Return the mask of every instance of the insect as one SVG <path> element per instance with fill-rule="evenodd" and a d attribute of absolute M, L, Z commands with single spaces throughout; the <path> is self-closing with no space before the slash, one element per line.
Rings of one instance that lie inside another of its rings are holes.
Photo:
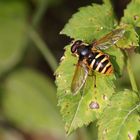
<path fill-rule="evenodd" d="M 71 85 L 71 91 L 74 95 L 78 93 L 79 90 L 83 87 L 85 83 L 90 70 L 95 71 L 101 73 L 105 75 L 111 75 L 114 71 L 114 69 L 112 63 L 111 64 L 109 55 L 106 54 L 101 51 L 102 50 L 108 49 L 110 47 L 116 44 L 116 42 L 122 38 L 124 34 L 125 30 L 120 28 L 121 29 L 118 29 L 114 30 L 106 35 L 100 39 L 95 41 L 94 40 L 92 44 L 87 44 L 80 40 L 75 41 L 72 45 L 71 48 L 71 50 L 72 54 L 78 57 L 78 64 L 77 62 L 75 71 Z"/>

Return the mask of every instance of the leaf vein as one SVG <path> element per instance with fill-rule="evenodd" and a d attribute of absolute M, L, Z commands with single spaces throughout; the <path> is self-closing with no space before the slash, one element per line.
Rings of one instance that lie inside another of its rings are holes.
<path fill-rule="evenodd" d="M 73 126 L 74 121 L 77 114 L 79 110 L 79 108 L 83 99 L 83 96 L 81 96 L 81 98 L 79 102 L 75 113 L 70 124 L 68 131 L 67 131 L 69 135 L 69 131 L 70 132 L 72 126 Z"/>
<path fill-rule="evenodd" d="M 140 107 L 140 103 L 138 104 L 131 110 L 130 110 L 123 120 L 121 125 L 120 126 L 120 130 L 119 128 L 116 136 L 118 137 L 116 137 L 117 139 L 115 140 L 118 140 L 119 135 L 120 131 L 124 125 L 125 122 L 132 113 L 134 111 L 139 107 Z"/>

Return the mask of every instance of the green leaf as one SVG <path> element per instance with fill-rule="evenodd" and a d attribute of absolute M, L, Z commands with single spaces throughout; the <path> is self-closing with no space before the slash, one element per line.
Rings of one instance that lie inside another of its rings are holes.
<path fill-rule="evenodd" d="M 65 55 L 61 58 L 62 61 L 56 72 L 56 76 L 57 76 L 56 80 L 58 97 L 58 104 L 61 108 L 61 113 L 65 122 L 66 122 L 65 127 L 67 134 L 69 134 L 73 131 L 79 127 L 82 127 L 83 125 L 87 125 L 98 118 L 102 112 L 102 111 L 108 102 L 109 99 L 115 91 L 114 90 L 115 87 L 113 82 L 115 79 L 114 75 L 110 76 L 106 76 L 101 74 L 96 74 L 96 88 L 94 88 L 95 81 L 93 76 L 88 76 L 84 88 L 82 95 L 79 91 L 79 95 L 73 96 L 70 89 L 71 85 L 71 83 L 74 73 L 75 68 L 74 64 L 76 64 L 78 60 L 78 59 L 71 55 L 70 48 L 71 47 L 67 45 Z M 113 56 L 114 56 L 111 61 L 117 65 L 115 66 L 121 69 L 118 65 L 122 65 L 123 62 L 122 55 L 119 49 L 113 48 L 111 48 L 107 51 Z M 97 105 L 97 109 L 95 106 L 95 108 L 92 106 Z M 116 51 L 113 50 L 115 49 Z"/>
<path fill-rule="evenodd" d="M 7 78 L 6 83 L 4 96 L 3 103 L 4 112 L 6 116 L 9 120 L 13 122 L 19 127 L 27 131 L 36 131 L 38 132 L 47 131 L 51 133 L 55 133 L 59 135 L 64 133 L 63 132 L 61 119 L 58 112 L 56 108 L 56 99 L 55 95 L 56 91 L 54 86 L 51 81 L 47 78 L 44 78 L 44 75 L 42 75 L 32 70 L 26 69 L 23 69 L 16 71 Z"/>
<path fill-rule="evenodd" d="M 58 104 L 61 108 L 61 113 L 65 122 L 65 128 L 68 135 L 73 131 L 79 127 L 82 127 L 83 125 L 87 125 L 98 118 L 107 104 L 109 99 L 115 91 L 114 90 L 115 86 L 113 82 L 115 79 L 115 75 L 109 76 L 105 76 L 96 72 L 96 82 L 93 76 L 88 76 L 85 84 L 83 90 L 81 90 L 77 96 L 73 96 L 70 89 L 72 79 L 74 74 L 75 68 L 74 64 L 77 64 L 78 59 L 72 56 L 70 50 L 70 46 L 67 46 L 65 54 L 62 58 L 62 61 L 56 72 L 56 83 L 58 87 L 57 91 L 58 99 Z M 101 37 L 113 29 L 116 25 L 113 12 L 110 3 L 106 0 L 105 3 L 107 3 L 102 5 L 94 4 L 84 8 L 80 8 L 80 11 L 73 16 L 65 27 L 61 33 L 69 36 L 76 39 L 80 39 L 84 41 L 90 42 Z M 112 46 L 111 48 L 105 51 L 105 53 L 109 54 L 115 70 L 116 74 L 121 74 L 124 64 L 123 55 L 119 48 Z M 97 86 L 94 89 L 95 81 Z"/>
<path fill-rule="evenodd" d="M 124 15 L 121 20 L 121 23 L 129 24 L 135 26 L 133 27 L 139 26 L 140 28 L 140 10 L 139 9 L 140 5 L 140 1 L 138 0 L 132 0 L 128 5 L 124 12 Z"/>
<path fill-rule="evenodd" d="M 71 37 L 72 38 L 76 39 L 80 39 L 89 43 L 90 42 L 106 34 L 112 30 L 116 25 L 115 19 L 114 18 L 114 14 L 112 9 L 110 5 L 108 4 L 99 5 L 97 4 L 93 4 L 93 5 L 85 7 L 79 9 L 79 10 L 80 11 L 73 15 L 73 16 L 69 21 L 61 32 L 61 34 L 65 34 Z"/>
<path fill-rule="evenodd" d="M 24 44 L 25 38 L 25 29 L 27 28 L 26 23 L 26 18 L 27 10 L 26 5 L 24 2 L 20 1 L 1 1 L 0 4 L 0 44 L 0 75 L 10 69 L 18 63 L 21 58 L 25 48 Z"/>
<path fill-rule="evenodd" d="M 98 124 L 99 126 L 99 140 L 132 140 L 136 139 L 137 134 L 140 129 L 140 116 L 138 112 L 138 109 L 140 109 L 140 101 L 137 95 L 133 91 L 125 90 L 126 91 L 122 91 L 114 95 L 110 102 L 110 103 L 105 109 L 100 119 Z"/>

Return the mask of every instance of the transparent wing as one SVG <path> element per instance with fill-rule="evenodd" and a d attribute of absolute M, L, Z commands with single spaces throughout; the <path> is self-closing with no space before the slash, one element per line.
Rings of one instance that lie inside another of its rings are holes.
<path fill-rule="evenodd" d="M 75 96 L 78 92 L 83 86 L 87 78 L 88 74 L 88 69 L 85 64 L 81 61 L 79 61 L 76 67 L 75 71 L 71 85 L 71 91 Z"/>
<path fill-rule="evenodd" d="M 103 50 L 108 48 L 115 44 L 117 41 L 123 37 L 125 30 L 120 28 L 121 29 L 118 29 L 114 30 L 106 35 L 100 39 L 94 42 L 93 43 L 93 49 L 96 49 L 94 48 L 99 49 Z"/>

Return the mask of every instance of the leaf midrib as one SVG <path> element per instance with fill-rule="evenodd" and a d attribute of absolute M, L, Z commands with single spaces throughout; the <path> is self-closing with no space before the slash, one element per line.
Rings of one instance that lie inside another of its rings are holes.
<path fill-rule="evenodd" d="M 75 117 L 76 117 L 80 107 L 81 103 L 83 99 L 83 96 L 81 96 L 81 98 L 79 102 L 75 113 L 71 121 L 69 128 L 67 132 L 67 134 L 68 136 L 71 132 L 71 128 L 73 125 L 73 121 L 74 123 Z"/>

